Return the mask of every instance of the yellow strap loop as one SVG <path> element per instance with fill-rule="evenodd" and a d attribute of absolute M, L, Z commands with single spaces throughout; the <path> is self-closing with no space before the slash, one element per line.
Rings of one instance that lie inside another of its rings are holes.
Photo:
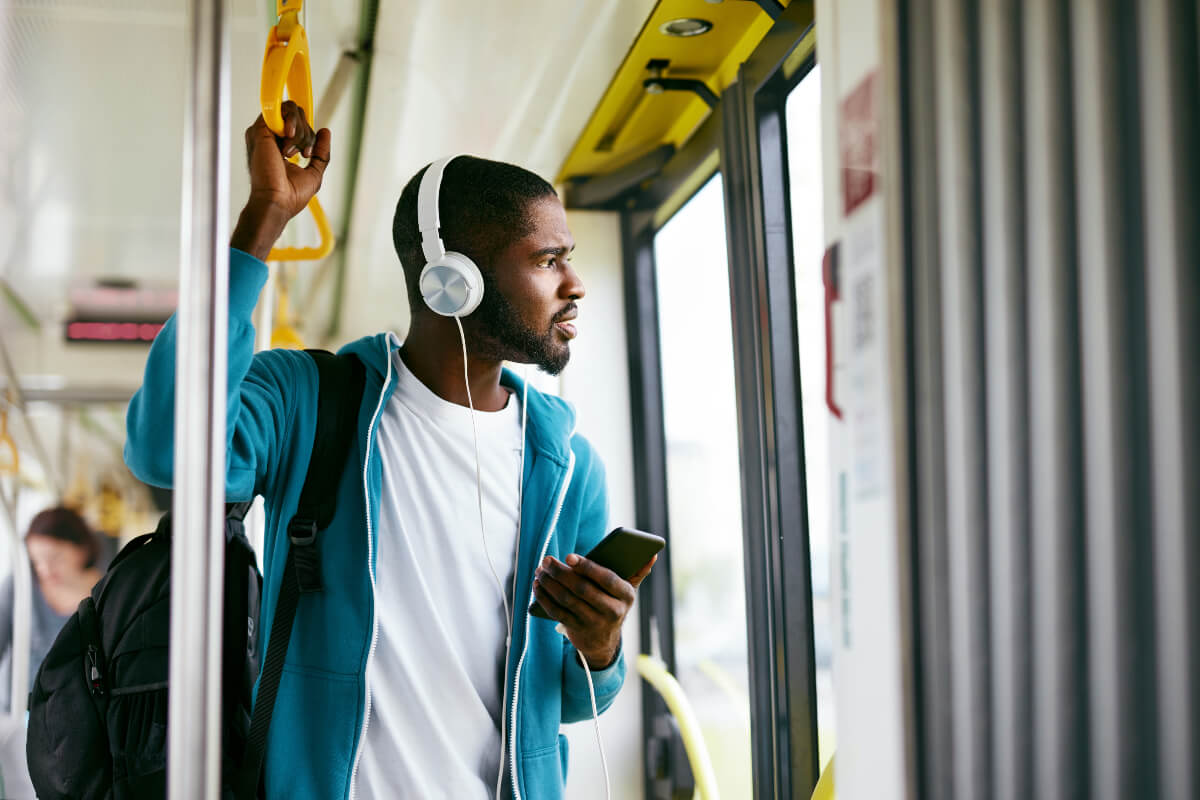
<path fill-rule="evenodd" d="M 269 31 L 265 47 L 260 92 L 260 100 L 264 121 L 276 135 L 283 135 L 282 106 L 286 87 L 287 96 L 303 110 L 309 123 L 316 128 L 311 77 L 308 38 L 299 20 L 304 0 L 277 0 L 279 23 Z M 280 261 L 317 260 L 329 254 L 334 247 L 335 239 L 325 214 L 315 194 L 307 206 L 320 233 L 321 241 L 318 247 L 283 247 L 272 249 L 267 260 Z M 298 154 L 290 159 L 295 163 L 300 159 Z"/>

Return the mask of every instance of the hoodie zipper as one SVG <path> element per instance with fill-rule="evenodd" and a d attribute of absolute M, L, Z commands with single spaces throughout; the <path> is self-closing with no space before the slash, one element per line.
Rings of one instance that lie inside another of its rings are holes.
<path fill-rule="evenodd" d="M 510 762 L 510 774 L 514 800 L 522 800 L 518 786 L 516 748 L 516 725 L 519 694 L 520 677 L 528 645 L 530 620 L 530 615 L 527 610 L 525 615 L 525 636 L 514 676 L 510 724 L 509 752 Z M 537 563 L 545 558 L 549 544 L 556 529 L 557 524 L 573 474 L 575 463 L 574 451 L 570 451 L 566 475 L 559 493 L 553 516 L 539 555 Z M 531 584 L 528 600 L 523 606 L 527 609 L 532 604 L 535 598 Z"/>
<path fill-rule="evenodd" d="M 392 375 L 391 336 L 384 340 L 385 357 L 387 364 L 387 373 L 381 391 L 377 406 L 368 429 L 366 455 L 364 459 L 363 482 L 368 543 L 368 569 L 372 593 L 372 636 L 368 654 L 364 677 L 365 689 L 365 704 L 364 717 L 353 761 L 349 794 L 350 800 L 354 800 L 356 792 L 356 779 L 367 732 L 371 710 L 370 683 L 371 664 L 376 650 L 378 635 L 376 580 L 374 566 L 373 541 L 368 476 L 369 461 L 372 448 L 372 438 Z"/>

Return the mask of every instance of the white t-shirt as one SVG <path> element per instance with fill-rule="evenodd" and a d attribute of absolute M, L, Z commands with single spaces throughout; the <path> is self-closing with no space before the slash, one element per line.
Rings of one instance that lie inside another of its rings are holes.
<path fill-rule="evenodd" d="M 377 522 L 376 607 L 379 639 L 367 674 L 371 698 L 370 717 L 356 780 L 356 796 L 363 798 L 491 798 L 494 792 L 500 757 L 506 627 L 503 604 L 483 547 L 476 486 L 476 467 L 470 410 L 441 399 L 412 375 L 397 352 L 392 355 L 398 383 L 377 425 L 383 489 Z M 506 407 L 499 412 L 476 412 L 487 549 L 510 603 L 519 510 L 521 427 L 520 399 L 512 395 Z"/>

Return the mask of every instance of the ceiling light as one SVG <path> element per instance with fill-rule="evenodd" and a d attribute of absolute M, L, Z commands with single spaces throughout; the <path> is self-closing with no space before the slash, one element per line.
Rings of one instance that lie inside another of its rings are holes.
<path fill-rule="evenodd" d="M 666 35 L 678 37 L 689 37 L 701 35 L 711 30 L 713 26 L 711 22 L 697 18 L 680 18 L 666 22 L 660 27 L 660 31 Z"/>

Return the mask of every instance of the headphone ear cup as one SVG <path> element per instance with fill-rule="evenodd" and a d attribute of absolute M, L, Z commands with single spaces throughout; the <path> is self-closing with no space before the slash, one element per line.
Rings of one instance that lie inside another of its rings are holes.
<path fill-rule="evenodd" d="M 471 259 L 460 253 L 447 252 L 440 258 L 425 265 L 419 279 L 419 289 L 426 305 L 437 314 L 450 317 L 464 317 L 473 312 L 480 304 L 484 291 L 482 274 Z"/>

